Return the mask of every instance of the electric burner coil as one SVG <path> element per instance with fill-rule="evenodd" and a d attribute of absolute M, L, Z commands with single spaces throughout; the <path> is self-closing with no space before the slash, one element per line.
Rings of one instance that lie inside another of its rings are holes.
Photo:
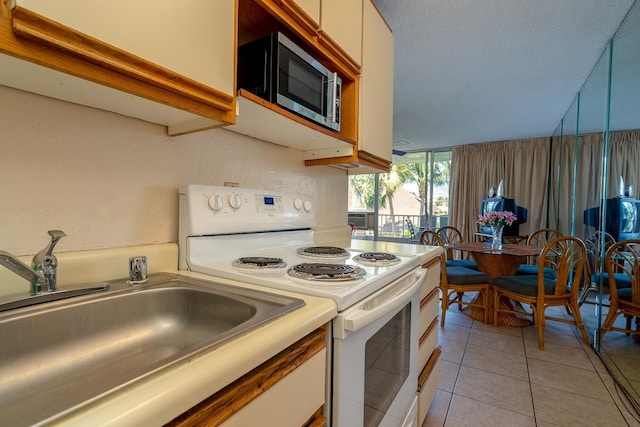
<path fill-rule="evenodd" d="M 380 266 L 385 266 L 397 264 L 402 260 L 395 255 L 390 253 L 382 252 L 365 252 L 353 257 L 354 261 L 367 265 Z"/>
<path fill-rule="evenodd" d="M 287 267 L 287 263 L 281 258 L 271 257 L 242 257 L 237 259 L 232 262 L 232 266 L 239 269 L 254 270 L 271 270 L 282 269 Z"/>
<path fill-rule="evenodd" d="M 357 266 L 338 264 L 312 263 L 302 263 L 294 266 L 288 270 L 288 274 L 293 277 L 313 281 L 343 281 L 356 280 L 365 276 L 366 272 L 365 270 Z"/>
<path fill-rule="evenodd" d="M 312 246 L 310 247 L 304 247 L 297 249 L 297 254 L 300 256 L 312 258 L 343 258 L 345 259 L 350 257 L 349 252 L 343 248 L 339 247 L 329 246 Z"/>

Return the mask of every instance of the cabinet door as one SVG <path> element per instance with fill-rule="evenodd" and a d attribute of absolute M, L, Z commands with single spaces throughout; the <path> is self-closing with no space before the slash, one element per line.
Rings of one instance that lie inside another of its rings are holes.
<path fill-rule="evenodd" d="M 230 95 L 234 94 L 235 10 L 235 0 L 187 0 L 176 2 L 145 0 L 95 0 L 84 2 L 72 0 L 16 0 L 18 5 L 113 46 Z"/>
<path fill-rule="evenodd" d="M 316 24 L 319 24 L 320 20 L 320 0 L 295 0 L 295 2 L 311 19 L 315 21 Z"/>
<path fill-rule="evenodd" d="M 390 161 L 392 156 L 393 124 L 393 115 L 394 37 L 386 23 L 370 0 L 364 0 L 363 30 L 362 71 L 360 82 L 360 129 L 358 149 L 373 155 Z"/>
<path fill-rule="evenodd" d="M 363 25 L 362 16 L 363 0 L 326 0 L 322 0 L 321 17 L 321 32 L 325 33 L 353 59 L 357 64 L 361 64 L 362 56 L 362 33 Z M 364 0 L 367 3 L 371 0 Z"/>

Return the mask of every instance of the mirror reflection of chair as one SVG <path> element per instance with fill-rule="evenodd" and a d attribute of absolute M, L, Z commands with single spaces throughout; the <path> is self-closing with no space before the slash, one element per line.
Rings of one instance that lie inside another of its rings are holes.
<path fill-rule="evenodd" d="M 463 240 L 461 232 L 456 228 L 452 226 L 445 226 L 438 229 L 436 232 L 439 235 L 446 252 L 447 258 L 447 266 L 452 267 L 464 267 L 477 270 L 478 268 L 475 261 L 463 258 L 461 251 L 452 249 L 448 247 L 450 245 L 464 241 Z"/>
<path fill-rule="evenodd" d="M 579 297 L 579 306 L 588 301 L 587 298 L 590 293 L 596 293 L 599 297 L 600 283 L 602 283 L 602 290 L 603 294 L 610 294 L 609 284 L 609 279 L 605 268 L 603 267 L 601 272 L 601 258 L 616 241 L 611 234 L 605 232 L 595 231 L 584 240 L 587 252 L 587 260 L 585 266 L 585 276 L 583 279 L 584 285 Z M 617 284 L 618 288 L 629 288 L 631 285 L 624 275 L 619 275 Z"/>
<path fill-rule="evenodd" d="M 442 295 L 441 312 L 441 327 L 444 327 L 445 323 L 446 312 L 451 304 L 456 304 L 461 311 L 464 306 L 478 307 L 482 309 L 485 323 L 488 321 L 489 312 L 487 302 L 489 298 L 490 276 L 477 270 L 460 266 L 447 266 L 446 250 L 442 253 L 441 272 L 441 279 L 440 283 Z M 480 292 L 482 297 L 474 300 L 482 301 L 479 303 L 463 299 L 465 292 Z"/>
<path fill-rule="evenodd" d="M 525 244 L 542 248 L 552 239 L 562 236 L 561 232 L 555 229 L 548 228 L 545 228 L 534 231 L 527 239 Z M 538 255 L 528 256 L 527 263 L 520 265 L 517 272 L 517 275 L 538 275 Z M 551 278 L 553 278 L 554 270 L 547 267 L 545 270 L 545 274 Z"/>
<path fill-rule="evenodd" d="M 628 334 L 640 335 L 640 331 L 632 329 L 631 322 L 633 317 L 640 318 L 640 240 L 625 240 L 616 243 L 609 248 L 605 256 L 605 265 L 608 276 L 608 281 L 610 292 L 610 304 L 609 311 L 601 329 L 601 338 L 609 331 L 619 331 Z M 625 327 L 614 326 L 616 320 L 619 315 L 623 315 L 627 318 Z M 622 279 L 630 285 L 622 288 L 617 286 Z"/>
<path fill-rule="evenodd" d="M 498 312 L 505 312 L 517 315 L 529 315 L 533 317 L 538 337 L 538 346 L 540 350 L 544 350 L 544 333 L 546 320 L 552 320 L 576 325 L 581 332 L 585 342 L 590 346 L 590 341 L 581 318 L 578 306 L 578 293 L 580 280 L 583 273 L 586 254 L 585 244 L 578 238 L 570 236 L 562 236 L 551 240 L 546 244 L 541 253 L 538 262 L 538 272 L 537 276 L 525 275 L 494 278 L 493 286 L 494 292 L 493 310 L 494 327 L 498 325 Z M 525 313 L 508 308 L 500 303 L 500 298 L 507 298 L 530 306 L 532 313 Z M 573 315 L 573 319 L 563 317 L 545 316 L 546 309 L 555 306 L 562 306 Z M 545 266 L 555 269 L 556 279 L 546 277 L 544 273 Z"/>

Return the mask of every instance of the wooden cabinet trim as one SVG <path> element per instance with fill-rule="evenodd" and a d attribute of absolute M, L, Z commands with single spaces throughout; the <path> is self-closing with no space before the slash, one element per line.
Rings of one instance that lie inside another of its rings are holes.
<path fill-rule="evenodd" d="M 438 322 L 438 318 L 437 317 L 432 320 L 432 321 L 427 328 L 423 333 L 419 339 L 419 347 L 422 347 L 424 343 L 427 339 L 431 333 L 437 326 Z"/>
<path fill-rule="evenodd" d="M 317 22 L 304 11 L 295 1 L 289 0 L 279 0 L 280 6 L 285 12 L 289 15 L 303 28 L 311 35 L 314 35 L 319 30 L 319 26 Z"/>
<path fill-rule="evenodd" d="M 372 167 L 382 172 L 389 172 L 391 166 L 391 162 L 370 154 L 363 151 L 359 151 L 352 156 L 338 157 L 334 158 L 316 159 L 305 160 L 305 166 L 328 165 L 333 165 L 340 166 L 341 164 L 348 165 L 355 165 Z"/>
<path fill-rule="evenodd" d="M 323 427 L 327 425 L 327 419 L 324 415 L 324 405 L 316 411 L 302 427 Z"/>
<path fill-rule="evenodd" d="M 441 263 L 441 258 L 439 257 L 435 257 L 437 258 L 434 258 L 424 264 L 423 263 L 423 268 L 431 268 Z"/>
<path fill-rule="evenodd" d="M 422 390 L 426 384 L 441 354 L 442 350 L 441 346 L 437 346 L 433 352 L 427 363 L 422 371 L 419 376 L 418 381 L 418 393 L 422 392 Z"/>
<path fill-rule="evenodd" d="M 325 338 L 326 328 L 319 328 L 286 349 L 187 411 L 165 425 L 170 426 L 217 425 L 226 420 L 238 411 L 276 384 L 283 378 L 326 347 Z"/>
<path fill-rule="evenodd" d="M 420 310 L 424 310 L 423 309 L 428 303 L 439 295 L 439 290 L 436 286 L 435 288 L 431 290 L 429 294 L 428 294 L 421 300 L 420 305 Z"/>
<path fill-rule="evenodd" d="M 3 1 L 0 16 L 0 51 L 50 68 L 180 109 L 205 117 L 231 124 L 235 121 L 235 98 L 227 94 L 162 67 L 21 7 L 16 6 L 12 9 Z"/>

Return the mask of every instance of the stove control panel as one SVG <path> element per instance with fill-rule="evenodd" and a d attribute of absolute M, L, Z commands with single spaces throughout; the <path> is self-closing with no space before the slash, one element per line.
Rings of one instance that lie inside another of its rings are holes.
<path fill-rule="evenodd" d="M 179 218 L 181 234 L 190 236 L 303 229 L 315 226 L 315 215 L 312 196 L 298 193 L 289 193 L 277 191 L 202 185 L 192 185 L 181 187 L 179 193 Z"/>
<path fill-rule="evenodd" d="M 278 196 L 266 195 L 256 195 L 256 207 L 258 212 L 265 213 L 276 214 L 284 212 L 282 197 Z M 295 206 L 295 200 L 294 203 Z"/>

